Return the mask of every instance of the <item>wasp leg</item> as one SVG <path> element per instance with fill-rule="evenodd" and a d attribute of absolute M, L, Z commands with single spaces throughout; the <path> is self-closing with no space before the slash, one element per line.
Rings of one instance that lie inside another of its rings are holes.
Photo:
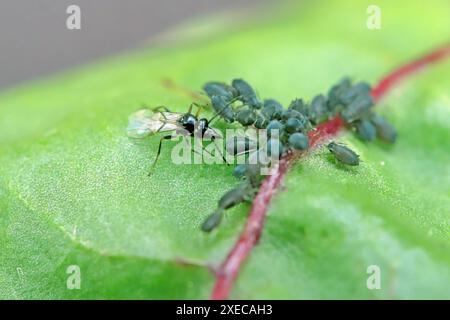
<path fill-rule="evenodd" d="M 195 115 L 198 118 L 200 114 L 200 112 L 208 105 L 201 105 L 195 102 L 194 101 L 191 105 L 192 107 L 192 105 L 196 107 L 197 107 L 197 111 Z"/>
<path fill-rule="evenodd" d="M 210 127 L 213 123 L 213 121 L 218 119 L 217 117 L 222 115 L 222 110 L 223 110 L 231 105 L 239 99 L 242 97 L 240 96 L 232 99 L 226 104 L 225 108 L 223 108 L 218 112 L 217 112 L 208 120 Z M 245 104 L 242 105 L 237 107 L 239 108 L 245 106 Z M 234 107 L 233 110 L 234 112 Z"/>
<path fill-rule="evenodd" d="M 227 161 L 220 149 L 216 142 L 215 138 L 213 136 L 211 139 L 219 153 L 222 158 L 227 165 L 230 165 Z M 214 157 L 212 153 L 211 152 L 207 150 L 205 146 L 203 146 L 203 143 L 201 143 L 202 152 L 203 151 L 207 153 L 212 157 Z M 199 152 L 193 149 L 192 150 L 198 154 L 200 154 Z M 203 141 L 204 140 L 200 139 L 201 142 L 203 142 Z"/>
<path fill-rule="evenodd" d="M 197 113 L 196 111 L 195 117 L 198 118 L 200 114 L 200 113 L 205 107 L 205 105 L 201 105 L 195 102 L 193 102 L 189 107 L 188 112 L 186 113 L 190 113 L 192 112 L 192 108 L 195 106 L 197 109 Z"/>
<path fill-rule="evenodd" d="M 159 110 L 164 110 L 166 112 L 171 112 L 167 107 L 163 106 L 159 106 L 154 108 L 153 107 L 152 111 L 157 112 L 161 111 Z M 163 115 L 165 118 L 164 114 Z"/>
<path fill-rule="evenodd" d="M 215 137 L 211 137 L 212 142 L 214 143 L 215 147 L 220 154 L 220 155 L 224 161 L 228 166 L 231 165 L 227 162 L 226 158 L 225 158 L 223 153 L 219 147 L 219 145 L 218 145 Z"/>
<path fill-rule="evenodd" d="M 159 158 L 161 152 L 162 146 L 163 139 L 164 140 L 169 140 L 173 137 L 170 135 L 165 136 L 161 137 L 158 148 L 157 154 L 155 159 L 152 165 L 149 173 L 148 176 L 151 176 L 153 172 L 155 166 Z"/>

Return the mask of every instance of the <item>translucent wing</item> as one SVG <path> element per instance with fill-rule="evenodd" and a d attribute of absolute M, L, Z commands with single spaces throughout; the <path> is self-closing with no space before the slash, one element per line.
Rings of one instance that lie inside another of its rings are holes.
<path fill-rule="evenodd" d="M 182 113 L 162 112 L 154 112 L 148 109 L 141 109 L 134 113 L 129 117 L 129 122 L 128 126 L 127 131 L 128 136 L 132 138 L 143 138 L 154 134 L 160 132 L 171 131 L 177 129 L 178 125 L 177 120 L 180 119 L 183 114 Z"/>
<path fill-rule="evenodd" d="M 203 133 L 203 139 L 206 140 L 220 139 L 223 138 L 222 134 L 217 129 L 210 127 Z"/>

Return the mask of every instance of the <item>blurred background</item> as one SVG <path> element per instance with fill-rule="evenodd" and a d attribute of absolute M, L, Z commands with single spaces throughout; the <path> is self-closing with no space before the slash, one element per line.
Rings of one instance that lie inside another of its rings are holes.
<path fill-rule="evenodd" d="M 207 13 L 218 13 L 230 11 L 255 10 L 275 0 L 134 0 L 128 1 L 114 0 L 0 0 L 0 90 L 43 76 L 57 72 L 110 55 L 149 44 L 157 35 L 166 31 L 185 21 Z M 81 30 L 69 30 L 66 26 L 66 21 L 69 15 L 66 11 L 69 5 L 78 5 L 81 10 Z"/>

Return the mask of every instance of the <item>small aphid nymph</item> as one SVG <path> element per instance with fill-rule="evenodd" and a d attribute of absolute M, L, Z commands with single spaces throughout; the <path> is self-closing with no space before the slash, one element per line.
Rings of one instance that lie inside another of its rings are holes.
<path fill-rule="evenodd" d="M 327 100 L 325 96 L 323 95 L 319 95 L 315 97 L 314 98 L 311 103 L 310 120 L 315 123 L 317 124 L 322 122 L 325 120 L 329 117 L 328 113 Z"/>
<path fill-rule="evenodd" d="M 359 165 L 360 160 L 359 159 L 359 155 L 349 148 L 341 144 L 338 144 L 334 142 L 330 142 L 327 146 L 329 150 L 335 157 L 338 161 L 346 165 L 352 166 L 356 166 Z"/>
<path fill-rule="evenodd" d="M 373 114 L 371 118 L 371 122 L 376 128 L 377 134 L 380 139 L 386 142 L 390 143 L 394 143 L 396 140 L 397 136 L 397 132 L 393 126 L 383 117 L 379 115 L 375 114 Z"/>
<path fill-rule="evenodd" d="M 252 108 L 256 109 L 260 109 L 261 107 L 261 103 L 257 97 L 256 93 L 252 87 L 247 82 L 242 79 L 234 79 L 232 82 L 232 87 L 236 89 L 236 90 L 239 94 L 239 97 L 237 99 L 241 100 L 244 104 Z"/>
<path fill-rule="evenodd" d="M 356 132 L 359 138 L 364 141 L 371 141 L 375 140 L 376 136 L 376 130 L 375 126 L 368 120 L 364 119 L 356 122 L 355 125 Z"/>
<path fill-rule="evenodd" d="M 279 102 L 273 99 L 265 99 L 264 102 L 263 106 L 262 113 L 265 117 L 271 120 L 275 119 L 279 120 L 282 116 L 284 108 L 283 107 Z"/>
<path fill-rule="evenodd" d="M 244 182 L 235 188 L 230 190 L 224 194 L 221 198 L 218 203 L 218 208 L 211 215 L 206 218 L 201 227 L 204 232 L 210 232 L 217 227 L 220 223 L 222 219 L 225 210 L 229 209 L 244 201 L 251 200 L 255 192 L 251 184 L 247 182 Z"/>
<path fill-rule="evenodd" d="M 256 115 L 253 110 L 245 108 L 237 112 L 235 120 L 237 121 L 244 126 L 249 126 L 255 123 L 256 119 Z"/>
<path fill-rule="evenodd" d="M 229 85 L 221 82 L 207 82 L 203 87 L 203 89 L 210 98 L 214 96 L 221 96 L 226 99 L 224 100 L 230 101 L 237 97 L 239 93 L 238 93 L 236 89 Z"/>
<path fill-rule="evenodd" d="M 309 145 L 309 140 L 307 136 L 305 134 L 301 133 L 293 133 L 289 138 L 289 145 L 293 148 L 297 150 L 304 150 L 308 149 Z"/>
<path fill-rule="evenodd" d="M 216 115 L 221 117 L 227 122 L 232 123 L 234 120 L 235 114 L 233 110 L 230 106 L 230 103 L 223 96 L 219 96 L 218 95 L 211 97 L 211 103 L 213 108 L 216 112 Z"/>

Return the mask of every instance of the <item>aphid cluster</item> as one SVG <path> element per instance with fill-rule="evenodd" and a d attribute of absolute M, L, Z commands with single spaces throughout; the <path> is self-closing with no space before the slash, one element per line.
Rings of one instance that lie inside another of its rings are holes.
<path fill-rule="evenodd" d="M 271 159 L 278 159 L 292 150 L 304 151 L 309 148 L 308 131 L 315 130 L 316 126 L 337 116 L 341 117 L 348 128 L 352 130 L 364 141 L 372 141 L 378 136 L 381 140 L 391 143 L 395 142 L 397 134 L 395 129 L 381 116 L 373 112 L 374 103 L 369 85 L 364 82 L 352 84 L 349 78 L 344 78 L 330 89 L 327 95 L 320 94 L 314 97 L 308 104 L 301 99 L 293 99 L 286 109 L 279 101 L 272 99 L 261 100 L 252 86 L 242 79 L 234 79 L 230 85 L 222 82 L 209 82 L 202 86 L 216 114 L 211 119 L 199 118 L 200 110 L 204 107 L 193 103 L 186 113 L 173 113 L 164 106 L 152 110 L 142 109 L 131 115 L 128 130 L 129 137 L 140 138 L 162 132 L 170 132 L 213 142 L 223 136 L 210 125 L 214 119 L 221 118 L 228 123 L 236 122 L 246 128 L 253 128 L 257 130 L 265 130 L 267 145 L 261 148 L 250 136 L 234 137 L 226 141 L 226 152 L 232 155 L 249 154 L 257 160 L 238 165 L 233 169 L 233 175 L 242 181 L 237 187 L 225 193 L 219 201 L 217 209 L 203 222 L 202 229 L 208 233 L 220 224 L 224 211 L 242 202 L 253 200 L 262 180 L 260 167 L 270 165 Z M 336 160 L 346 165 L 355 166 L 359 164 L 359 156 L 349 148 L 341 144 L 330 142 L 327 147 Z M 161 138 L 154 166 L 160 154 L 162 141 L 170 139 L 172 135 L 166 135 Z M 192 106 L 198 106 L 197 114 L 192 114 Z"/>
<path fill-rule="evenodd" d="M 293 99 L 287 108 L 274 99 L 259 100 L 255 91 L 248 83 L 241 79 L 234 79 L 230 85 L 219 82 L 208 82 L 202 87 L 211 100 L 211 104 L 217 115 L 230 123 L 235 121 L 246 127 L 253 127 L 266 130 L 268 140 L 267 147 L 269 156 L 279 158 L 291 150 L 305 150 L 309 148 L 308 132 L 312 130 L 318 125 L 338 115 L 343 119 L 347 127 L 355 131 L 359 138 L 365 141 L 373 141 L 377 136 L 384 141 L 391 143 L 395 142 L 397 134 L 394 128 L 381 116 L 373 112 L 374 101 L 371 95 L 371 88 L 367 83 L 363 82 L 352 84 L 349 78 L 345 78 L 330 89 L 327 95 L 320 94 L 314 97 L 310 103 L 306 103 L 301 99 Z M 244 180 L 240 185 L 226 193 L 219 201 L 218 209 L 206 219 L 202 226 L 202 230 L 209 232 L 219 225 L 222 219 L 223 212 L 241 202 L 252 200 L 262 180 L 259 169 L 260 164 L 240 164 L 235 167 L 233 174 L 236 178 Z M 359 156 L 349 148 L 341 144 L 330 142 L 327 147 L 337 160 L 346 165 L 355 166 L 360 164 Z M 231 142 L 232 148 L 228 147 L 229 141 L 227 141 L 227 152 L 234 155 L 253 150 L 258 147 L 251 144 L 251 140 L 246 137 L 235 139 Z M 271 139 L 278 139 L 277 150 L 273 149 Z M 272 136 L 275 131 L 277 136 Z"/>

